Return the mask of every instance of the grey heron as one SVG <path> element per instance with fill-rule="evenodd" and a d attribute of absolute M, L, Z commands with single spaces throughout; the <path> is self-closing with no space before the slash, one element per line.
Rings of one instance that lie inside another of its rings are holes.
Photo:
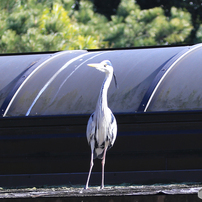
<path fill-rule="evenodd" d="M 108 89 L 110 85 L 112 78 L 113 75 L 114 77 L 116 88 L 117 86 L 116 78 L 115 76 L 111 62 L 109 60 L 105 60 L 100 63 L 87 64 L 89 65 L 87 66 L 93 67 L 105 73 L 105 78 L 103 84 L 102 84 L 100 92 L 95 111 L 94 112 L 90 117 L 88 121 L 86 134 L 87 138 L 87 140 L 91 148 L 91 155 L 90 168 L 85 188 L 86 190 L 88 187 L 89 181 L 91 174 L 91 173 L 93 166 L 93 159 L 98 158 L 102 159 L 102 178 L 101 189 L 105 188 L 104 187 L 104 168 L 106 155 L 106 151 L 113 146 L 114 143 L 116 138 L 117 132 L 117 125 L 116 120 L 112 112 L 108 107 L 107 96 Z"/>

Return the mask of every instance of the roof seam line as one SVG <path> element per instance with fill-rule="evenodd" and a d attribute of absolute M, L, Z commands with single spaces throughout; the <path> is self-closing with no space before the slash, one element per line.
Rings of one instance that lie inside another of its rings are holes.
<path fill-rule="evenodd" d="M 34 100 L 26 113 L 26 115 L 27 117 L 30 113 L 33 107 L 37 101 L 38 99 L 45 90 L 52 82 L 62 71 L 72 63 L 76 61 L 76 60 L 81 58 L 85 56 L 86 55 L 93 54 L 88 52 L 84 54 L 82 54 L 80 55 L 75 58 L 73 58 L 67 62 L 52 76 L 44 86 L 39 92 Z M 71 72 L 71 74 L 66 78 L 68 78 L 82 65 L 78 65 L 80 66 L 77 66 L 73 72 Z M 84 63 L 83 61 L 82 64 Z M 98 55 L 100 55 L 99 53 Z"/>
<path fill-rule="evenodd" d="M 179 56 L 178 57 L 169 67 L 162 76 L 161 78 L 156 85 L 148 100 L 147 105 L 146 103 L 144 110 L 142 111 L 146 112 L 150 104 L 152 99 L 158 88 L 162 82 L 163 80 L 166 76 L 180 60 L 193 51 L 201 47 L 202 47 L 202 43 L 200 44 L 199 44 L 195 46 L 192 48 L 193 47 L 188 47 L 188 50 L 186 52 Z M 165 69 L 164 67 L 161 69 Z M 177 58 L 178 53 L 176 56 Z M 166 67 L 167 62 L 165 65 Z M 173 59 L 172 57 L 171 61 Z"/>
<path fill-rule="evenodd" d="M 5 117 L 9 109 L 15 98 L 19 92 L 25 84 L 31 77 L 34 73 L 40 69 L 41 67 L 42 66 L 46 63 L 50 61 L 56 57 L 60 56 L 60 55 L 65 53 L 67 51 L 63 51 L 65 52 L 62 52 L 53 56 L 49 58 L 43 62 L 31 72 L 21 84 L 17 89 L 16 91 L 9 102 L 6 108 L 5 109 L 5 110 L 2 116 Z"/>

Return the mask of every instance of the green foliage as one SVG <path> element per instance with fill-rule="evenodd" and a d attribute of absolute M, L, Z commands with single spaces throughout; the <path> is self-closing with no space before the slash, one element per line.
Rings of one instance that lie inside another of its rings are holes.
<path fill-rule="evenodd" d="M 193 28 L 191 21 L 192 21 L 190 13 L 172 6 L 169 17 L 165 15 L 164 10 L 160 7 L 149 9 L 141 10 L 138 4 L 133 0 L 121 0 L 115 15 L 111 16 L 110 20 L 103 15 L 96 13 L 92 2 L 87 0 L 80 0 L 78 11 L 74 9 L 76 0 L 2 0 L 0 6 L 0 53 L 19 52 L 51 51 L 81 49 L 92 49 L 114 47 L 124 47 L 143 46 L 173 44 L 182 44 L 190 34 Z M 197 33 L 197 42 L 202 41 L 202 27 Z"/>
<path fill-rule="evenodd" d="M 74 12 L 72 16 L 72 19 L 76 20 L 77 23 L 80 28 L 81 33 L 85 36 L 89 36 L 89 35 L 97 41 L 99 49 L 100 48 L 106 48 L 108 47 L 108 43 L 105 41 L 104 40 L 104 31 L 108 22 L 107 18 L 104 16 L 94 12 L 93 9 L 93 5 L 91 2 L 87 1 L 81 1 L 80 3 L 79 10 Z"/>
<path fill-rule="evenodd" d="M 161 45 L 172 44 L 176 44 L 183 43 L 184 41 L 189 35 L 192 29 L 191 21 L 191 17 L 189 13 L 173 7 L 171 10 L 171 17 L 166 17 L 162 8 L 158 7 L 151 9 L 144 10 L 140 10 L 139 6 L 132 0 L 122 0 L 118 8 L 117 15 L 113 16 L 108 28 L 110 30 L 107 35 L 106 40 L 110 41 L 111 47 L 123 47 L 142 46 Z"/>
<path fill-rule="evenodd" d="M 17 2 L 12 9 L 14 11 L 9 15 L 8 10 L 4 7 L 0 16 L 1 27 L 2 27 L 0 34 L 0 53 L 19 52 L 24 52 L 47 51 L 63 50 L 72 49 L 95 49 L 100 47 L 103 42 L 99 41 L 99 36 L 93 36 L 89 34 L 83 34 L 82 27 L 72 18 L 72 20 L 68 14 L 68 12 L 63 6 L 62 1 L 51 1 L 47 4 L 43 3 L 47 1 L 28 0 L 30 1 L 18 1 L 18 5 Z M 66 9 L 68 6 L 72 1 L 66 0 L 64 4 L 66 3 Z"/>

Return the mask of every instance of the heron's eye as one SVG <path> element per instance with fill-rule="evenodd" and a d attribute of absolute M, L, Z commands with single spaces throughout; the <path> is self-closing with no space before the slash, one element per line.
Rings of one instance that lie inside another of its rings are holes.
<path fill-rule="evenodd" d="M 107 64 L 105 64 L 104 67 L 107 67 Z"/>

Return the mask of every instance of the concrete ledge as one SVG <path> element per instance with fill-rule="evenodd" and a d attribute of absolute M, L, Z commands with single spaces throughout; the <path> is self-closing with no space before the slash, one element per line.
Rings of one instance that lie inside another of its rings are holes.
<path fill-rule="evenodd" d="M 201 184 L 181 184 L 159 185 L 134 185 L 128 186 L 124 185 L 112 186 L 107 186 L 102 190 L 98 187 L 91 187 L 87 190 L 83 190 L 83 186 L 61 187 L 56 187 L 38 188 L 34 187 L 32 188 L 10 189 L 0 189 L 0 201 L 6 201 L 14 199 L 18 202 L 26 199 L 26 201 L 61 201 L 59 202 L 66 201 L 123 201 L 123 199 L 129 201 L 146 202 L 153 201 L 171 201 L 180 202 L 185 201 L 189 202 L 201 201 L 197 196 L 198 191 L 202 188 Z"/>

